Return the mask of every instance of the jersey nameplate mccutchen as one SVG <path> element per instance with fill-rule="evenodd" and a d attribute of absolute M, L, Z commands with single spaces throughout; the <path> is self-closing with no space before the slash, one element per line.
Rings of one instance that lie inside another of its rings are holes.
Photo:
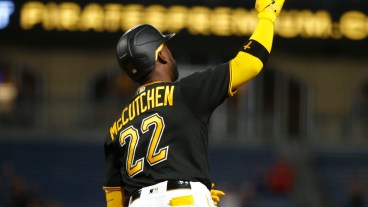
<path fill-rule="evenodd" d="M 110 128 L 110 134 L 112 141 L 114 138 L 122 128 L 126 124 L 137 116 L 149 110 L 157 107 L 168 106 L 173 106 L 174 102 L 173 95 L 174 97 L 174 90 L 175 86 L 171 85 L 164 86 L 158 86 L 141 92 L 122 110 L 121 117 L 116 121 L 113 124 Z"/>

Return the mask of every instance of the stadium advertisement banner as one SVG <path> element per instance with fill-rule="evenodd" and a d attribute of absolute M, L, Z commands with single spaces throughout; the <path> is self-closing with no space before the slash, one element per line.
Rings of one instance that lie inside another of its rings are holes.
<path fill-rule="evenodd" d="M 51 32 L 61 32 L 84 33 L 88 32 L 101 33 L 112 33 L 125 31 L 134 26 L 141 23 L 149 23 L 154 25 L 164 32 L 174 32 L 187 31 L 190 35 L 239 36 L 250 35 L 257 22 L 257 17 L 251 5 L 240 7 L 235 0 L 233 5 L 226 5 L 226 1 L 219 1 L 215 4 L 211 4 L 206 1 L 196 5 L 184 3 L 180 1 L 171 1 L 177 4 L 159 4 L 153 1 L 138 3 L 129 3 L 98 1 L 24 1 L 0 0 L 0 34 L 6 30 L 6 34 L 19 31 L 25 31 L 30 33 L 34 31 L 46 33 Z M 353 1 L 344 1 L 350 2 L 349 6 L 341 7 L 336 4 L 331 3 L 332 7 L 326 7 L 326 1 L 320 1 L 320 9 L 312 0 L 309 8 L 307 4 L 302 7 L 294 1 L 292 5 L 286 6 L 276 24 L 275 33 L 282 38 L 296 38 L 335 39 L 362 40 L 368 37 L 368 14 L 357 7 L 352 6 Z"/>

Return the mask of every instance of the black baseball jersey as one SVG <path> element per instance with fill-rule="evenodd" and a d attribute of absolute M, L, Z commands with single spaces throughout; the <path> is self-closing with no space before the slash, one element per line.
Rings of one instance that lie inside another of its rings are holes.
<path fill-rule="evenodd" d="M 111 127 L 105 142 L 105 151 L 106 173 L 104 187 L 123 187 L 127 198 L 140 188 L 158 183 L 167 180 L 179 180 L 200 181 L 210 189 L 211 185 L 208 158 L 208 125 L 212 112 L 229 96 L 230 80 L 229 64 L 225 63 L 201 72 L 194 73 L 176 82 L 171 83 L 161 82 L 155 82 L 138 88 L 136 95 L 129 101 Z"/>

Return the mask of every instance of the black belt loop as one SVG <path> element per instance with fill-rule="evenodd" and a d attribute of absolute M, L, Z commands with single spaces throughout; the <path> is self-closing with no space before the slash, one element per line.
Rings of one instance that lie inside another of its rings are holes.
<path fill-rule="evenodd" d="M 132 202 L 140 197 L 142 189 L 140 189 L 134 193 L 130 198 L 130 202 L 128 203 L 132 203 Z"/>

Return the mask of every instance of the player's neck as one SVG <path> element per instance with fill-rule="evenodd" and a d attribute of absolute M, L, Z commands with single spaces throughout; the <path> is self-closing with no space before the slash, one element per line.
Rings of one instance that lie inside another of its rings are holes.
<path fill-rule="evenodd" d="M 159 82 L 172 82 L 172 81 L 169 75 L 162 73 L 157 73 L 156 71 L 153 73 L 149 74 L 149 76 L 141 83 L 139 84 L 142 85 L 142 86 L 145 85 L 152 83 Z"/>

